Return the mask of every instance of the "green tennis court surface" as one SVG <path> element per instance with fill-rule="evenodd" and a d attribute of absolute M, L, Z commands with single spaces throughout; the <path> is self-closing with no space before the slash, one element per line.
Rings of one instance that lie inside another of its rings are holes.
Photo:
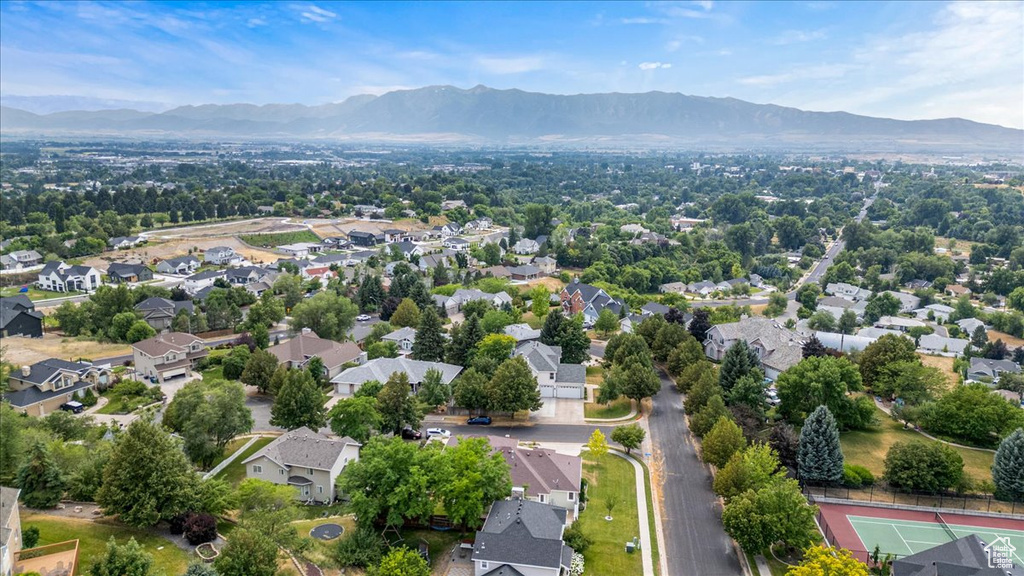
<path fill-rule="evenodd" d="M 888 520 L 881 518 L 853 516 L 847 518 L 868 552 L 872 551 L 877 544 L 882 554 L 892 554 L 902 557 L 920 552 L 953 540 L 946 528 L 937 522 L 925 522 L 906 520 Z M 1017 565 L 1024 565 L 1024 532 L 1004 529 L 991 529 L 982 527 L 951 524 L 946 524 L 957 539 L 974 533 L 985 543 L 990 543 L 1000 536 L 1007 539 L 1016 550 L 1012 555 Z"/>

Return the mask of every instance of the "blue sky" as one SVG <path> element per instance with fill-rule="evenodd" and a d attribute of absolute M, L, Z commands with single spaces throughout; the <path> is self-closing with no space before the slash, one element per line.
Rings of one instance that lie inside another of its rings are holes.
<path fill-rule="evenodd" d="M 957 117 L 1024 128 L 1024 3 L 740 2 L 395 3 L 299 2 L 250 3 L 170 2 L 20 2 L 0 1 L 0 92 L 6 96 L 66 95 L 142 103 L 149 107 L 232 102 L 322 104 L 355 95 L 446 83 L 465 88 L 477 85 L 564 94 L 661 90 L 785 105 L 811 110 L 834 110 L 905 119 Z"/>

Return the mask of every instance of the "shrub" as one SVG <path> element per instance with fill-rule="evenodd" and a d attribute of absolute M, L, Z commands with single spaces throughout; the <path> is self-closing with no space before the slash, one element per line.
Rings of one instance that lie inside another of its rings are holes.
<path fill-rule="evenodd" d="M 588 481 L 584 478 L 581 479 L 579 498 L 579 503 L 584 506 L 587 502 L 588 497 L 587 496 Z"/>
<path fill-rule="evenodd" d="M 591 538 L 585 534 L 580 526 L 578 521 L 574 521 L 569 528 L 564 531 L 563 538 L 564 542 L 576 552 L 582 554 L 593 542 Z"/>
<path fill-rule="evenodd" d="M 192 546 L 215 540 L 217 536 L 217 527 L 216 518 L 210 514 L 200 513 L 193 513 L 188 515 L 184 525 L 184 530 L 183 534 L 188 541 Z"/>
<path fill-rule="evenodd" d="M 169 520 L 169 530 L 172 535 L 179 535 L 183 533 L 185 524 L 188 517 L 187 513 L 174 517 Z"/>
<path fill-rule="evenodd" d="M 146 393 L 147 388 L 144 382 L 133 380 L 123 380 L 114 385 L 114 391 L 121 396 L 140 396 Z"/>
<path fill-rule="evenodd" d="M 859 474 L 853 470 L 850 465 L 844 465 L 843 472 L 843 485 L 850 488 L 859 488 L 862 484 Z"/>
<path fill-rule="evenodd" d="M 91 407 L 96 405 L 98 401 L 97 397 L 91 388 L 89 388 L 81 395 L 80 400 L 83 405 L 87 407 Z"/>
<path fill-rule="evenodd" d="M 848 469 L 858 476 L 861 485 L 869 486 L 875 483 L 875 478 L 871 472 L 866 467 L 859 465 L 848 465 L 844 467 L 844 475 L 847 468 Z"/>
<path fill-rule="evenodd" d="M 384 541 L 378 533 L 371 528 L 360 527 L 341 539 L 338 543 L 335 550 L 335 558 L 341 566 L 364 567 L 377 565 L 383 556 L 386 547 Z"/>

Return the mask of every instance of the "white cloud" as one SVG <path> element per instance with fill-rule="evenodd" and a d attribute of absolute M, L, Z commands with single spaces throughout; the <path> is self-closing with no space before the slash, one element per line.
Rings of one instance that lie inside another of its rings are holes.
<path fill-rule="evenodd" d="M 311 4 L 302 8 L 301 17 L 304 22 L 326 23 L 336 18 L 337 14 L 331 11 L 319 7 L 314 4 Z"/>
<path fill-rule="evenodd" d="M 779 45 L 786 45 L 827 39 L 827 33 L 822 29 L 809 31 L 799 30 L 787 30 L 771 41 L 772 44 Z"/>
<path fill-rule="evenodd" d="M 476 58 L 475 62 L 484 72 L 498 75 L 519 74 L 545 69 L 545 58 L 540 56 L 500 57 L 480 56 Z"/>
<path fill-rule="evenodd" d="M 666 24 L 671 22 L 667 19 L 663 18 L 641 17 L 632 17 L 628 18 L 623 18 L 620 20 L 620 24 L 631 25 Z"/>
<path fill-rule="evenodd" d="M 262 18 L 256 17 L 247 20 L 246 26 L 253 28 L 267 25 L 269 23 Z"/>
<path fill-rule="evenodd" d="M 652 62 L 643 62 L 638 65 L 639 69 L 647 71 L 647 70 L 664 69 L 668 69 L 672 67 L 672 63 Z"/>

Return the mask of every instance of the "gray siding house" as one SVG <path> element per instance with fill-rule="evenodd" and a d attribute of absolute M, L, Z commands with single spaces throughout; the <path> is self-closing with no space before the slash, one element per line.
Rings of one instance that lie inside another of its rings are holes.
<path fill-rule="evenodd" d="M 279 437 L 243 462 L 248 478 L 256 478 L 277 484 L 295 486 L 297 499 L 327 503 L 333 502 L 337 496 L 335 485 L 337 479 L 349 462 L 358 460 L 361 445 L 348 437 L 332 438 L 313 431 L 304 426 Z"/>

